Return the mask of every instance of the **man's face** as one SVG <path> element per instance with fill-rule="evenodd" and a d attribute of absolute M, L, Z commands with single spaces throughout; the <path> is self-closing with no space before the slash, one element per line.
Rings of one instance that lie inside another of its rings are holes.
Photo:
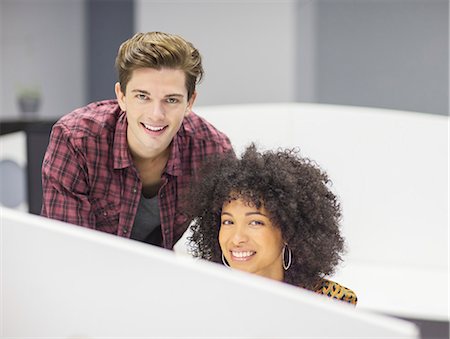
<path fill-rule="evenodd" d="M 172 140 L 179 129 L 184 118 L 191 110 L 196 94 L 194 94 L 188 102 L 187 95 L 187 90 L 185 86 L 185 73 L 180 70 L 164 68 L 160 70 L 149 68 L 141 68 L 133 71 L 131 78 L 127 85 L 126 93 L 122 93 L 119 82 L 115 87 L 116 94 L 121 110 L 126 111 L 128 124 L 127 135 L 127 141 L 133 156 L 146 159 L 158 157 L 166 152 Z"/>

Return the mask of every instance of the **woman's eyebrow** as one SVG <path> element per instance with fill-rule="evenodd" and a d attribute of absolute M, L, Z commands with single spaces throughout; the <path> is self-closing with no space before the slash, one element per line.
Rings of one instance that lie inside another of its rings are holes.
<path fill-rule="evenodd" d="M 249 212 L 245 213 L 246 216 L 255 215 L 260 215 L 266 217 L 267 217 L 266 215 L 258 211 L 253 211 L 255 212 Z M 223 215 L 234 216 L 231 213 L 227 212 L 222 212 L 221 215 Z"/>
<path fill-rule="evenodd" d="M 266 215 L 258 211 L 254 211 L 256 212 L 249 212 L 245 214 L 246 216 L 253 215 L 260 215 L 266 217 L 267 217 Z"/>

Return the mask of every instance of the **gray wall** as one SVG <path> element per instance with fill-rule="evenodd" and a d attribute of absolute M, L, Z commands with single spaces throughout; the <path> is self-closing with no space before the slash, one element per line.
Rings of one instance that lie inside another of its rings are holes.
<path fill-rule="evenodd" d="M 203 56 L 206 75 L 203 82 L 199 88 L 198 105 L 217 104 L 294 101 L 296 89 L 295 58 L 296 49 L 295 41 L 296 1 L 255 1 L 251 0 L 231 1 L 212 0 L 208 1 L 156 1 L 136 0 L 136 31 L 149 31 L 160 30 L 178 34 L 193 42 Z"/>
<path fill-rule="evenodd" d="M 447 0 L 259 0 L 204 0 L 180 1 L 134 0 L 134 31 L 161 30 L 180 34 L 194 42 L 204 56 L 206 76 L 199 88 L 198 104 L 233 104 L 259 102 L 299 101 L 368 106 L 444 114 L 448 114 L 449 40 L 448 24 L 449 8 Z M 19 116 L 16 97 L 20 87 L 37 86 L 44 93 L 40 116 L 59 116 L 90 101 L 113 96 L 112 86 L 116 78 L 113 62 L 120 41 L 133 33 L 131 28 L 133 0 L 108 0 L 0 0 L 0 113 L 2 117 Z"/>
<path fill-rule="evenodd" d="M 84 0 L 72 0 L 68 1 L 54 0 L 0 0 L 0 71 L 1 95 L 0 111 L 1 117 L 16 117 L 20 115 L 16 99 L 18 91 L 27 87 L 37 88 L 41 91 L 43 100 L 39 113 L 42 116 L 60 116 L 85 102 L 85 51 L 84 30 L 85 26 L 84 5 Z"/>
<path fill-rule="evenodd" d="M 367 106 L 443 114 L 448 114 L 449 85 L 448 50 L 449 45 L 448 22 L 448 0 L 378 0 L 254 1 L 250 0 L 234 1 L 219 0 L 205 1 L 182 1 L 136 0 L 136 31 L 163 30 L 180 34 L 193 41 L 203 54 L 207 75 L 203 84 L 199 89 L 200 95 L 198 104 L 234 104 L 254 102 L 298 101 Z"/>
<path fill-rule="evenodd" d="M 449 13 L 448 0 L 392 0 L 388 1 L 370 0 L 317 0 L 315 37 L 316 43 L 316 101 L 321 103 L 344 104 L 387 108 L 444 114 L 448 113 L 448 99 L 449 93 L 448 74 L 449 46 L 448 17 Z"/>
<path fill-rule="evenodd" d="M 134 9 L 134 0 L 89 0 L 86 4 L 87 29 L 86 36 L 86 63 L 87 88 L 86 97 L 88 102 L 96 101 L 115 97 L 114 89 L 114 85 L 117 81 L 117 74 L 114 66 L 116 54 L 121 43 L 133 35 Z"/>

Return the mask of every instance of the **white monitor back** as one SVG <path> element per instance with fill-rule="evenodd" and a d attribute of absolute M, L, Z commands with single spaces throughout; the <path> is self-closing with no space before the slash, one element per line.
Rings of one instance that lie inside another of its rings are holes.
<path fill-rule="evenodd" d="M 8 209 L 1 208 L 1 221 L 2 273 L 1 277 L 2 297 L 1 331 L 3 336 L 19 338 L 30 337 L 85 338 L 105 337 L 188 338 L 234 338 L 238 337 L 267 338 L 333 337 L 348 338 L 391 337 L 418 338 L 417 328 L 410 323 L 361 311 L 345 303 L 335 301 L 288 285 L 236 271 L 211 263 L 174 255 L 173 252 L 119 237 Z"/>

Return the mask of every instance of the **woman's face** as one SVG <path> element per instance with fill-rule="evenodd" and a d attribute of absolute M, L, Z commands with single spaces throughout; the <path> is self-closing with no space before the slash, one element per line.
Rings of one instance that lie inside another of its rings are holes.
<path fill-rule="evenodd" d="M 281 232 L 279 228 L 272 224 L 270 216 L 263 206 L 259 209 L 239 199 L 227 202 L 223 205 L 221 217 L 221 225 L 219 233 L 219 243 L 223 254 L 231 267 L 244 271 L 277 280 L 283 280 L 284 274 L 282 263 L 281 252 L 284 244 Z"/>

